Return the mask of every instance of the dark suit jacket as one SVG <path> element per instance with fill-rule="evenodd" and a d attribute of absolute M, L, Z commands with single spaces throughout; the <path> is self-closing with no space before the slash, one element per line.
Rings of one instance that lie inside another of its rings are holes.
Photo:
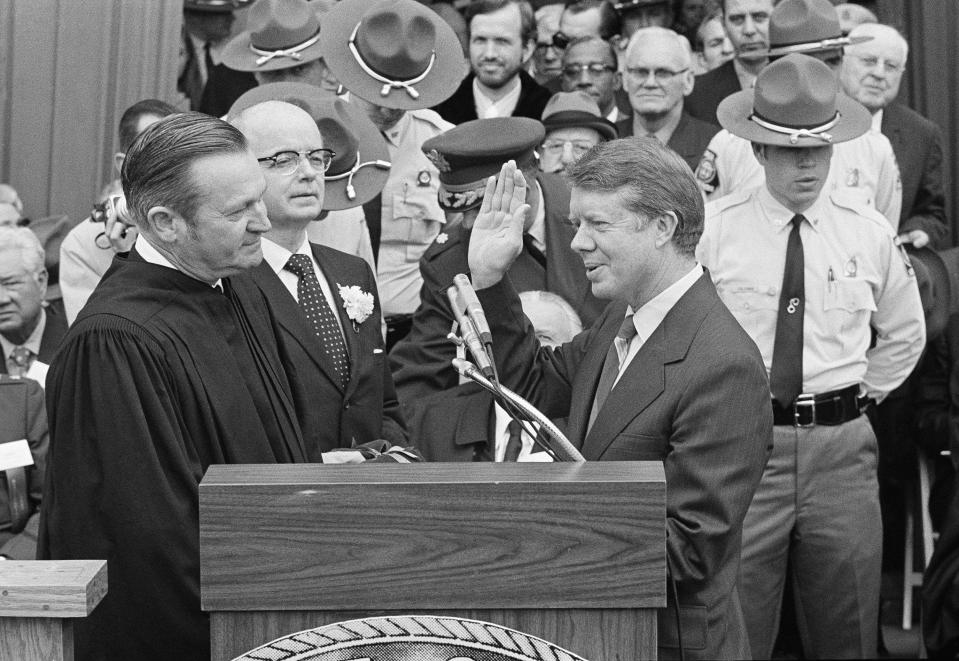
<path fill-rule="evenodd" d="M 909 108 L 894 102 L 884 109 L 881 130 L 891 143 L 898 163 L 902 182 L 902 209 L 900 219 L 900 232 L 919 229 L 928 233 L 934 248 L 943 249 L 951 243 L 950 229 L 945 218 L 945 198 L 942 166 L 943 158 L 942 135 L 938 126 Z"/>
<path fill-rule="evenodd" d="M 691 116 L 718 126 L 716 110 L 720 102 L 729 95 L 742 89 L 732 59 L 717 68 L 695 77 L 694 89 L 690 95 L 686 97 L 684 109 Z"/>
<path fill-rule="evenodd" d="M 421 303 L 414 314 L 411 333 L 395 346 L 390 355 L 396 386 L 401 401 L 406 402 L 413 398 L 454 387 L 458 382 L 458 376 L 449 363 L 455 355 L 455 347 L 446 337 L 450 330 L 453 319 L 445 291 L 457 273 L 468 273 L 468 248 L 470 232 L 460 226 L 445 229 L 420 260 L 420 270 L 424 281 L 421 291 Z M 564 180 L 555 174 L 538 173 L 536 178 L 542 188 L 545 207 L 546 242 L 546 269 L 542 268 L 525 248 L 509 270 L 510 276 L 520 291 L 544 289 L 562 296 L 577 312 L 585 325 L 592 324 L 605 305 L 592 296 L 582 260 L 569 246 L 575 233 L 568 221 L 570 191 Z"/>
<path fill-rule="evenodd" d="M 669 569 L 677 581 L 687 658 L 748 658 L 749 648 L 735 585 L 740 564 L 742 522 L 763 471 L 772 442 L 772 418 L 766 372 L 756 346 L 721 301 L 708 275 L 703 275 L 677 303 L 642 346 L 607 399 L 588 435 L 585 431 L 605 357 L 624 317 L 626 304 L 614 301 L 592 327 L 556 350 L 540 349 L 508 278 L 478 294 L 493 329 L 500 379 L 551 417 L 569 414 L 568 436 L 588 460 L 663 460 L 667 485 L 667 549 Z M 660 657 L 676 655 L 675 606 L 670 595 L 667 608 L 659 617 Z"/>
<path fill-rule="evenodd" d="M 478 118 L 476 110 L 472 87 L 474 74 L 470 73 L 462 82 L 453 95 L 433 108 L 439 114 L 446 120 L 457 125 Z M 527 117 L 540 120 L 546 104 L 551 96 L 550 91 L 538 84 L 526 71 L 520 70 L 521 92 L 512 116 L 519 117 Z"/>
<path fill-rule="evenodd" d="M 250 274 L 231 277 L 234 289 L 240 295 L 246 296 L 251 285 L 259 288 L 270 303 L 270 310 L 284 368 L 289 378 L 297 416 L 311 461 L 320 461 L 319 453 L 383 438 L 395 444 L 407 445 L 407 437 L 386 358 L 381 328 L 381 313 L 374 276 L 364 260 L 315 243 L 310 246 L 338 302 L 337 309 L 346 339 L 351 365 L 350 379 L 346 389 L 342 389 L 331 361 L 322 349 L 311 325 L 293 298 L 267 262 L 262 262 Z M 376 302 L 372 315 L 354 330 L 339 294 L 337 284 L 358 286 L 365 291 L 373 294 Z"/>
<path fill-rule="evenodd" d="M 45 308 L 46 316 L 46 324 L 41 338 L 41 342 L 37 360 L 46 364 L 50 364 L 68 327 L 62 299 L 56 299 L 49 302 Z M 7 374 L 6 357 L 0 357 L 0 374 Z"/>
<path fill-rule="evenodd" d="M 717 126 L 697 119 L 683 112 L 680 120 L 667 145 L 671 149 L 684 159 L 692 171 L 696 169 L 710 141 L 719 130 Z M 620 138 L 628 137 L 633 135 L 633 118 L 629 117 L 616 123 Z"/>
<path fill-rule="evenodd" d="M 492 395 L 476 384 L 468 383 L 430 396 L 414 398 L 403 402 L 403 409 L 411 436 L 426 461 L 449 462 L 491 461 L 495 442 L 491 435 L 492 421 L 495 417 Z"/>

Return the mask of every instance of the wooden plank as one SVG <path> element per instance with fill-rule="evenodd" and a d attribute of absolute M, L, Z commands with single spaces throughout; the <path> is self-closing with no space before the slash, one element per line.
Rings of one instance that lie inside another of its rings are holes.
<path fill-rule="evenodd" d="M 219 612 L 211 614 L 211 661 L 227 661 L 268 642 L 291 633 L 359 618 L 419 614 L 460 617 L 498 624 L 542 638 L 592 661 L 637 661 L 641 659 L 655 659 L 657 652 L 656 610 L 611 609 L 558 611 L 557 610 L 476 610 L 404 611 L 398 612 L 376 611 L 312 612 L 308 611 L 238 612 Z"/>
<path fill-rule="evenodd" d="M 107 572 L 105 560 L 59 560 L 55 561 L 0 561 L 0 617 L 76 618 L 88 616 L 107 593 Z"/>
<path fill-rule="evenodd" d="M 248 467 L 212 466 L 200 486 L 201 598 L 204 610 L 324 610 L 442 608 L 617 608 L 658 607 L 665 604 L 665 479 L 659 462 L 599 462 L 580 464 L 432 464 L 349 466 L 301 465 Z"/>
<path fill-rule="evenodd" d="M 1 617 L 0 622 L 0 659 L 22 661 L 74 661 L 72 621 L 50 618 L 11 618 Z"/>

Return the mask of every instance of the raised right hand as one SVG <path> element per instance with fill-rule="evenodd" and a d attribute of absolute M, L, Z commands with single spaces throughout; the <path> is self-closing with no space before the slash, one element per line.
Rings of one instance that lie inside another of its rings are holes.
<path fill-rule="evenodd" d="M 482 289 L 498 283 L 524 247 L 522 237 L 526 217 L 531 207 L 525 203 L 527 186 L 524 176 L 512 160 L 503 165 L 498 176 L 489 178 L 481 207 L 471 232 L 468 257 L 472 283 L 475 289 Z"/>

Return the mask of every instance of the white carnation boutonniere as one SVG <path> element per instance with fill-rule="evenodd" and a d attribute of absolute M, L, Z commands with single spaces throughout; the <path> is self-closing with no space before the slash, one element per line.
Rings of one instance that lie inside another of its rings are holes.
<path fill-rule="evenodd" d="M 339 294 L 343 301 L 345 310 L 352 323 L 354 331 L 358 332 L 359 326 L 372 314 L 374 307 L 374 299 L 371 293 L 363 291 L 360 287 L 355 285 L 349 286 L 344 286 L 337 283 Z"/>

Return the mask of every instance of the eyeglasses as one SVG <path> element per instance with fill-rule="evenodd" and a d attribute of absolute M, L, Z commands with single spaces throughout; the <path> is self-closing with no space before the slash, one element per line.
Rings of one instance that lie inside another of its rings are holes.
<path fill-rule="evenodd" d="M 542 151 L 553 156 L 561 156 L 566 146 L 570 144 L 573 154 L 577 159 L 583 155 L 595 145 L 589 141 L 581 140 L 548 140 L 542 144 Z"/>
<path fill-rule="evenodd" d="M 651 74 L 657 83 L 662 84 L 668 82 L 677 76 L 688 71 L 688 67 L 680 70 L 675 71 L 664 68 L 651 69 L 640 67 L 626 67 L 627 74 L 638 81 L 646 81 Z"/>
<path fill-rule="evenodd" d="M 279 152 L 274 155 L 256 159 L 264 169 L 273 170 L 281 175 L 290 175 L 297 171 L 301 156 L 305 156 L 313 169 L 324 174 L 329 168 L 336 154 L 333 150 L 321 148 L 307 152 L 285 151 Z"/>
<path fill-rule="evenodd" d="M 599 76 L 605 73 L 615 71 L 615 67 L 598 62 L 593 62 L 585 64 L 573 63 L 565 65 L 562 70 L 562 74 L 569 78 L 578 78 L 586 70 L 591 77 Z"/>
<path fill-rule="evenodd" d="M 857 59 L 867 68 L 872 69 L 877 67 L 881 63 L 884 71 L 888 74 L 896 74 L 902 72 L 904 68 L 903 64 L 879 58 L 875 56 L 864 56 L 852 55 Z"/>
<path fill-rule="evenodd" d="M 552 42 L 553 46 L 560 50 L 565 50 L 568 46 L 572 39 L 572 38 L 566 35 L 563 32 L 559 31 L 554 34 L 552 38 Z"/>

